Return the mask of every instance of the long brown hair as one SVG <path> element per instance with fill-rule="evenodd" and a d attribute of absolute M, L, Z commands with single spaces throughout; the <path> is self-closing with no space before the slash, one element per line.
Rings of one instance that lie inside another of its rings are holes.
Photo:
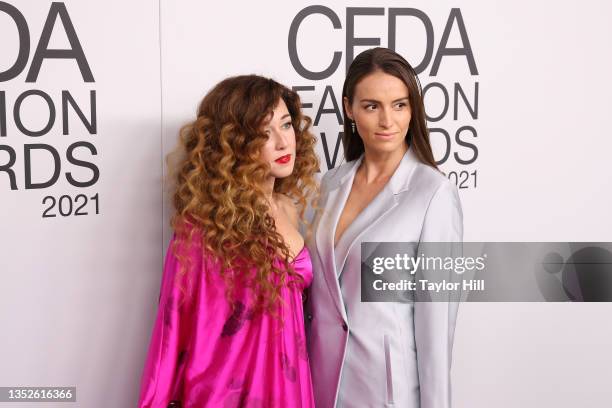
<path fill-rule="evenodd" d="M 437 169 L 437 165 L 432 153 L 423 102 L 421 85 L 416 73 L 410 64 L 399 54 L 387 48 L 377 47 L 365 51 L 359 54 L 350 65 L 343 85 L 342 96 L 348 98 L 349 104 L 352 104 L 357 84 L 367 75 L 376 71 L 381 71 L 398 78 L 404 82 L 409 92 L 409 101 L 412 113 L 408 131 L 406 135 L 406 141 L 413 150 L 420 161 Z M 357 159 L 365 150 L 363 142 L 357 131 L 353 132 L 344 104 L 342 105 L 344 120 L 343 146 L 346 160 L 351 161 Z"/>
<path fill-rule="evenodd" d="M 261 129 L 281 99 L 286 103 L 297 138 L 294 171 L 290 176 L 275 181 L 274 192 L 287 195 L 298 204 L 300 217 L 304 223 L 304 212 L 308 202 L 316 199 L 317 188 L 314 176 L 320 165 L 314 150 L 316 140 L 310 131 L 311 119 L 302 114 L 299 95 L 274 80 L 254 75 L 242 75 L 228 78 L 220 82 L 204 97 L 199 106 L 196 119 L 180 130 L 180 146 L 183 156 L 175 172 L 173 202 L 175 213 L 170 222 L 177 236 L 175 249 L 181 241 L 188 244 L 183 246 L 189 248 L 193 242 L 200 246 L 219 263 L 221 273 L 226 283 L 228 300 L 232 303 L 234 291 L 239 282 L 250 290 L 256 308 L 269 310 L 278 304 L 281 288 L 302 278 L 291 267 L 289 250 L 283 238 L 277 231 L 274 221 L 268 213 L 269 206 L 262 188 L 270 170 L 269 164 L 260 160 L 260 152 L 268 136 Z M 280 253 L 284 268 L 278 266 L 274 261 Z"/>

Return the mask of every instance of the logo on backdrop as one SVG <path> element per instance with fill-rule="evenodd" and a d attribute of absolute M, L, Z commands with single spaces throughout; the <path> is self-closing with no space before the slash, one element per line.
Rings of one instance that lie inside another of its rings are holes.
<path fill-rule="evenodd" d="M 12 21 L 17 32 L 18 52 L 14 60 L 2 64 L 0 71 L 0 83 L 14 85 L 18 76 L 25 72 L 25 83 L 15 91 L 0 90 L 0 189 L 13 191 L 50 189 L 63 178 L 73 187 L 82 188 L 94 186 L 100 177 L 100 171 L 96 163 L 98 152 L 91 136 L 97 134 L 96 90 L 91 88 L 95 81 L 87 58 L 65 4 L 61 2 L 52 2 L 39 38 L 32 38 L 26 16 L 13 5 L 0 1 L 0 12 L 5 21 Z M 79 194 L 58 196 L 48 195 L 43 198 L 41 214 L 43 218 L 61 217 L 99 213 L 98 194 L 92 195 Z M 70 75 L 80 75 L 84 86 L 79 89 L 63 89 L 55 93 L 36 86 L 40 71 L 45 69 L 46 62 L 53 59 L 66 61 L 60 66 Z M 64 49 L 49 48 L 51 37 L 63 33 L 69 42 L 69 47 Z M 49 141 L 58 133 L 75 141 L 63 149 Z M 74 97 L 74 92 L 90 91 L 87 99 Z M 44 126 L 31 125 L 32 119 L 42 119 Z M 33 110 L 37 106 L 43 106 L 42 110 Z"/>
<path fill-rule="evenodd" d="M 367 48 L 383 45 L 394 50 L 425 51 L 420 61 L 408 59 L 415 69 L 422 83 L 431 139 L 437 163 L 444 166 L 448 176 L 461 189 L 477 187 L 477 172 L 475 165 L 479 153 L 477 128 L 479 95 L 478 70 L 464 18 L 459 8 L 450 9 L 444 21 L 434 25 L 435 20 L 422 10 L 411 8 L 352 7 L 341 10 L 346 14 L 344 27 L 337 11 L 322 5 L 312 5 L 300 10 L 291 22 L 288 34 L 288 55 L 293 69 L 305 80 L 292 88 L 309 101 L 311 96 L 322 93 L 318 103 L 303 103 L 303 107 L 313 109 L 314 115 L 313 126 L 322 144 L 327 169 L 335 168 L 340 162 L 339 155 L 343 126 L 341 85 L 337 88 L 325 82 L 340 69 L 347 71 L 357 52 L 356 47 Z M 317 28 L 326 37 L 345 36 L 345 49 L 332 51 L 329 55 L 327 66 L 314 70 L 307 59 L 305 49 L 316 49 L 318 39 L 304 37 L 298 42 L 298 35 L 301 28 L 310 24 L 317 24 L 322 19 L 329 21 Z M 456 65 L 460 60 L 468 70 L 461 71 L 461 78 L 465 78 L 464 71 L 469 73 L 468 79 L 446 82 L 438 79 L 439 70 L 451 61 Z M 426 32 L 424 43 L 411 42 L 411 37 L 397 35 L 403 23 L 416 23 Z M 382 45 L 380 37 L 356 37 L 356 28 L 367 28 L 371 31 L 371 22 L 382 22 L 386 23 L 381 34 L 386 32 L 388 44 Z M 339 126 L 333 130 L 320 125 L 321 118 L 326 115 L 332 116 Z M 452 35 L 460 46 L 450 46 Z M 442 32 L 438 43 L 435 34 Z"/>

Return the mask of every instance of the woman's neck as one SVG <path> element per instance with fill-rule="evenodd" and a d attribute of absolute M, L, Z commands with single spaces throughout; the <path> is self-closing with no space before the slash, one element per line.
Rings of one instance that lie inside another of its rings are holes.
<path fill-rule="evenodd" d="M 264 195 L 270 207 L 273 212 L 277 210 L 278 209 L 278 205 L 276 201 L 274 191 L 275 177 L 271 177 L 263 184 Z"/>
<path fill-rule="evenodd" d="M 380 153 L 366 150 L 364 154 L 364 158 L 358 170 L 362 175 L 364 181 L 368 184 L 375 183 L 388 180 L 395 172 L 408 148 L 407 144 L 403 144 L 403 149 L 397 149 L 391 152 Z"/>

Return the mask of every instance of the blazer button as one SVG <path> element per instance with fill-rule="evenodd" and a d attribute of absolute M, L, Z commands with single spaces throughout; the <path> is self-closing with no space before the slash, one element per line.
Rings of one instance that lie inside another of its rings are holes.
<path fill-rule="evenodd" d="M 312 321 L 313 317 L 312 314 L 307 314 L 307 320 Z"/>
<path fill-rule="evenodd" d="M 344 331 L 348 331 L 348 327 L 346 323 L 347 322 L 343 322 L 342 327 Z"/>

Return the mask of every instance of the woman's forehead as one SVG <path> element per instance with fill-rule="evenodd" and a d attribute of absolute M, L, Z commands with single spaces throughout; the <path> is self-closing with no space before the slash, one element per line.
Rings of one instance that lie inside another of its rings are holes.
<path fill-rule="evenodd" d="M 380 71 L 377 71 L 362 78 L 356 85 L 354 97 L 359 100 L 362 99 L 367 99 L 379 101 L 394 101 L 403 98 L 408 97 L 409 90 L 403 80 L 397 77 Z"/>

